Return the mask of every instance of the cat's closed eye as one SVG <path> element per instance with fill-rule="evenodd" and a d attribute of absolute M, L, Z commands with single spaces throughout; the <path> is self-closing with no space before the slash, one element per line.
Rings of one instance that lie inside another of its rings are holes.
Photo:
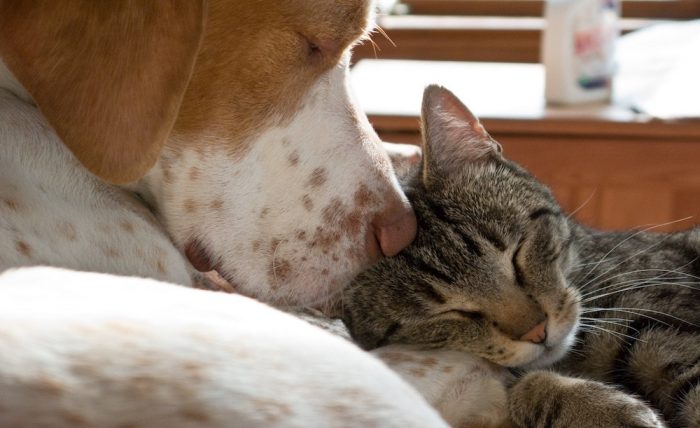
<path fill-rule="evenodd" d="M 462 317 L 477 321 L 484 319 L 484 315 L 481 312 L 477 311 L 472 311 L 457 309 L 456 309 L 449 311 L 456 314 Z"/>
<path fill-rule="evenodd" d="M 452 318 L 456 317 L 468 319 L 475 321 L 479 321 L 484 319 L 485 317 L 483 313 L 477 310 L 462 309 L 456 308 L 449 308 L 435 314 L 435 316 L 440 317 L 444 317 L 446 316 Z"/>
<path fill-rule="evenodd" d="M 513 265 L 513 275 L 515 278 L 515 284 L 520 287 L 525 287 L 525 275 L 522 268 L 520 267 L 520 263 L 518 259 L 523 248 L 523 241 L 521 240 L 519 244 L 517 249 L 513 253 L 513 258 L 510 260 Z"/>

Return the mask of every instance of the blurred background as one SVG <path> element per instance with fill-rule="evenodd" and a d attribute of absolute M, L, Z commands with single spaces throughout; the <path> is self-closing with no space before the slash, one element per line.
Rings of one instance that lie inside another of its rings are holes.
<path fill-rule="evenodd" d="M 354 49 L 352 76 L 355 93 L 380 136 L 386 141 L 420 144 L 418 113 L 422 91 L 426 84 L 439 83 L 451 89 L 480 118 L 489 132 L 503 145 L 506 156 L 521 164 L 552 188 L 563 207 L 585 223 L 602 229 L 643 228 L 658 224 L 657 231 L 669 231 L 700 224 L 700 0 L 622 0 L 615 4 L 619 17 L 615 23 L 619 33 L 612 58 L 614 67 L 609 96 L 594 102 L 548 103 L 545 97 L 545 80 L 555 75 L 542 64 L 543 39 L 547 29 L 564 22 L 547 15 L 548 2 L 539 0 L 380 0 L 379 28 L 370 40 Z M 573 3 L 591 0 L 549 0 Z"/>

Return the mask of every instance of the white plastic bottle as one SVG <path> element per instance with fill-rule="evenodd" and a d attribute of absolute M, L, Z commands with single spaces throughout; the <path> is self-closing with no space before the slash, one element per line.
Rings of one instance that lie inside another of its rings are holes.
<path fill-rule="evenodd" d="M 562 104 L 586 103 L 610 100 L 612 81 L 615 67 L 614 62 L 614 47 L 618 32 L 619 0 L 547 0 L 545 8 L 546 27 L 543 33 L 542 48 L 542 58 L 545 68 L 545 96 L 548 102 Z"/>

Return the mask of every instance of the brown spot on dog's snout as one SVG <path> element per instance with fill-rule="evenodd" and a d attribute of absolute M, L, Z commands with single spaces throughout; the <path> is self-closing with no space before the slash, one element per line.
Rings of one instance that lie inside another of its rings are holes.
<path fill-rule="evenodd" d="M 259 217 L 260 219 L 264 219 L 269 213 L 270 212 L 270 208 L 268 207 L 264 207 L 261 211 Z"/>
<path fill-rule="evenodd" d="M 299 155 L 297 151 L 293 151 L 288 157 L 288 161 L 291 166 L 295 166 L 298 165 L 299 161 Z"/>
<path fill-rule="evenodd" d="M 192 214 L 197 211 L 197 206 L 194 200 L 190 199 L 186 199 L 183 204 L 183 207 L 186 213 L 191 214 Z"/>
<path fill-rule="evenodd" d="M 437 360 L 433 357 L 424 357 L 420 362 L 423 366 L 431 368 L 437 365 Z"/>
<path fill-rule="evenodd" d="M 163 260 L 157 260 L 156 264 L 156 268 L 159 273 L 164 275 L 166 272 L 165 264 Z"/>
<path fill-rule="evenodd" d="M 130 234 L 134 234 L 134 224 L 127 220 L 121 220 L 119 224 L 121 228 L 121 229 Z"/>
<path fill-rule="evenodd" d="M 357 190 L 354 195 L 354 201 L 357 206 L 362 208 L 370 206 L 379 204 L 380 200 L 376 193 L 371 191 L 366 184 L 362 183 Z"/>
<path fill-rule="evenodd" d="M 68 410 L 62 410 L 61 415 L 62 419 L 71 426 L 77 427 L 82 426 L 88 426 L 88 420 L 81 414 L 74 411 Z"/>
<path fill-rule="evenodd" d="M 314 205 L 312 200 L 308 194 L 304 194 L 302 198 L 302 203 L 304 207 L 307 211 L 311 211 L 312 210 Z"/>
<path fill-rule="evenodd" d="M 121 257 L 121 252 L 115 246 L 107 244 L 100 244 L 99 247 L 102 253 L 107 257 L 112 259 Z"/>
<path fill-rule="evenodd" d="M 420 367 L 414 367 L 410 369 L 410 372 L 413 376 L 422 378 L 426 376 L 426 371 L 424 368 Z"/>
<path fill-rule="evenodd" d="M 198 179 L 200 174 L 200 171 L 198 167 L 194 166 L 190 168 L 189 175 L 189 179 L 192 181 L 194 181 Z"/>
<path fill-rule="evenodd" d="M 295 234 L 296 239 L 300 241 L 304 241 L 306 238 L 306 231 L 302 230 L 297 230 Z"/>
<path fill-rule="evenodd" d="M 285 259 L 277 258 L 273 257 L 270 264 L 270 271 L 272 287 L 273 289 L 277 289 L 281 287 L 289 278 L 291 274 L 292 270 L 291 264 Z"/>
<path fill-rule="evenodd" d="M 163 181 L 166 183 L 172 183 L 172 175 L 169 166 L 164 165 L 161 169 Z"/>
<path fill-rule="evenodd" d="M 12 211 L 18 211 L 19 209 L 19 204 L 16 200 L 8 198 L 3 198 L 2 201 L 3 205 Z"/>
<path fill-rule="evenodd" d="M 77 233 L 76 229 L 74 225 L 65 221 L 61 221 L 63 222 L 58 223 L 57 228 L 58 233 L 63 236 L 69 241 L 75 241 L 77 238 Z"/>
<path fill-rule="evenodd" d="M 325 254 L 329 250 L 339 241 L 341 236 L 339 232 L 335 229 L 325 229 L 318 226 L 311 240 L 307 245 L 308 248 L 320 248 Z"/>
<path fill-rule="evenodd" d="M 25 257 L 30 258 L 32 257 L 32 249 L 30 245 L 24 241 L 20 240 L 19 240 L 15 242 L 15 244 L 16 250 Z"/>
<path fill-rule="evenodd" d="M 196 407 L 186 407 L 180 410 L 180 415 L 184 418 L 189 420 L 198 422 L 203 423 L 209 421 L 209 417 L 207 413 L 203 409 Z"/>
<path fill-rule="evenodd" d="M 214 200 L 209 205 L 212 210 L 216 210 L 217 211 L 222 209 L 224 203 L 222 199 L 220 198 L 218 198 Z"/>
<path fill-rule="evenodd" d="M 357 209 L 344 216 L 343 220 L 341 224 L 343 230 L 348 236 L 353 237 L 357 236 L 362 230 L 362 211 Z"/>
<path fill-rule="evenodd" d="M 58 396 L 64 393 L 65 387 L 59 380 L 52 377 L 44 376 L 39 379 L 36 386 L 40 391 L 53 396 Z"/>
<path fill-rule="evenodd" d="M 342 201 L 338 198 L 333 198 L 329 204 L 324 208 L 322 212 L 323 220 L 326 226 L 330 227 L 335 225 L 335 221 L 340 218 L 345 210 Z"/>
<path fill-rule="evenodd" d="M 321 186 L 327 181 L 328 175 L 326 168 L 320 167 L 315 169 L 311 174 L 307 183 L 309 187 L 316 188 Z"/>

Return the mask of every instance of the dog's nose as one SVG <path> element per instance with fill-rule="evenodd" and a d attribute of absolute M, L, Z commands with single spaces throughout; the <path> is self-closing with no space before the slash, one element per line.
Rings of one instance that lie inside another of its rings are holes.
<path fill-rule="evenodd" d="M 527 341 L 531 342 L 535 344 L 539 344 L 545 342 L 547 337 L 547 333 L 546 328 L 547 320 L 541 322 L 534 327 L 520 338 L 521 341 Z"/>
<path fill-rule="evenodd" d="M 393 208 L 386 211 L 372 222 L 372 226 L 374 234 L 383 255 L 391 257 L 397 254 L 411 243 L 415 237 L 417 229 L 417 223 L 414 211 L 407 202 L 395 203 Z"/>

